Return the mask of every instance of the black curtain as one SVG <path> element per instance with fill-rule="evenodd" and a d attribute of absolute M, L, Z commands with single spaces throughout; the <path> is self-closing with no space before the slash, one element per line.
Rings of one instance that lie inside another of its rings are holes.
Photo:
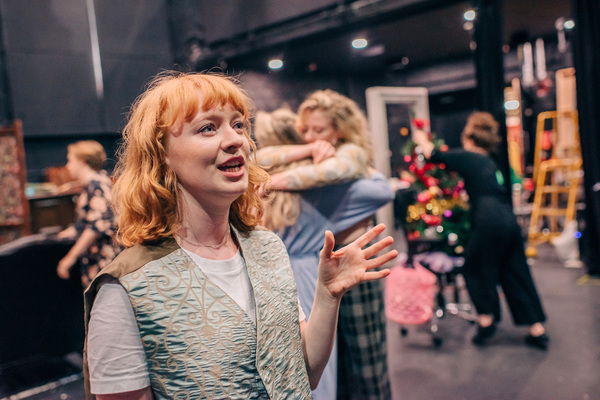
<path fill-rule="evenodd" d="M 0 11 L 0 126 L 8 126 L 12 124 L 13 120 L 13 111 L 11 99 L 9 82 L 7 70 L 6 57 L 6 52 L 3 35 L 3 31 L 1 9 Z"/>
<path fill-rule="evenodd" d="M 502 140 L 495 158 L 503 175 L 509 197 L 511 192 L 510 170 L 508 156 L 507 135 L 503 134 L 506 130 L 504 103 L 504 89 L 505 85 L 504 70 L 504 55 L 502 51 L 503 40 L 502 33 L 502 0 L 473 0 L 472 4 L 477 14 L 474 27 L 474 36 L 476 47 L 474 54 L 477 80 L 477 90 L 479 109 L 491 113 L 499 124 L 499 130 Z"/>
<path fill-rule="evenodd" d="M 575 23 L 573 47 L 574 64 L 576 73 L 577 102 L 584 174 L 584 191 L 585 197 L 584 226 L 582 239 L 582 259 L 585 263 L 590 274 L 600 275 L 600 104 L 600 2 L 596 0 L 573 0 L 572 5 Z"/>

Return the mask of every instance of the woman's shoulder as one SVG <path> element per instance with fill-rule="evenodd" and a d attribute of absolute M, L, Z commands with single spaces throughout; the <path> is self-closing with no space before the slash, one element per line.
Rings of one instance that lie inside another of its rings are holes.
<path fill-rule="evenodd" d="M 88 188 L 99 189 L 97 188 L 104 189 L 104 188 L 111 189 L 112 187 L 112 180 L 105 171 L 99 171 L 94 174 L 88 182 L 87 185 Z"/>
<path fill-rule="evenodd" d="M 281 240 L 277 234 L 265 227 L 261 226 L 257 226 L 246 235 L 240 235 L 242 240 L 258 242 L 266 244 L 276 242 L 281 242 Z"/>
<path fill-rule="evenodd" d="M 354 143 L 347 142 L 340 144 L 336 149 L 336 155 L 340 152 L 357 153 L 362 153 L 366 154 L 366 150 L 362 147 Z"/>
<path fill-rule="evenodd" d="M 115 278 L 119 278 L 137 270 L 152 261 L 157 260 L 171 253 L 179 247 L 174 239 L 169 238 L 163 240 L 151 243 L 139 244 L 126 248 L 119 253 L 110 264 L 101 270 L 101 273 L 108 274 Z"/>
<path fill-rule="evenodd" d="M 288 256 L 286 246 L 279 236 L 272 231 L 261 226 L 257 226 L 247 234 L 239 234 L 238 236 L 240 247 L 242 254 L 246 261 L 258 259 L 274 259 L 287 258 Z"/>

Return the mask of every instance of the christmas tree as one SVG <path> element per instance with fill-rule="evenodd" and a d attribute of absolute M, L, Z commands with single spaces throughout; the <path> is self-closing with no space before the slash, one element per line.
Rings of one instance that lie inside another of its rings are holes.
<path fill-rule="evenodd" d="M 427 161 L 416 144 L 412 140 L 408 140 L 402 150 L 411 183 L 410 189 L 415 193 L 415 203 L 408 205 L 405 225 L 408 242 L 427 242 L 429 251 L 441 251 L 451 256 L 462 256 L 468 236 L 469 226 L 469 211 L 468 200 L 462 179 L 455 173 L 446 169 L 444 164 L 434 164 Z M 427 131 L 434 145 L 442 151 L 447 150 L 447 146 L 439 139 Z M 418 129 L 426 130 L 426 122 L 419 120 L 413 120 L 414 126 Z"/>

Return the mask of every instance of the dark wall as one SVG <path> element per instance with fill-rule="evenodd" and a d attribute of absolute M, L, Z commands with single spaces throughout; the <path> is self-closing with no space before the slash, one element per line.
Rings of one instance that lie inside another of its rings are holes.
<path fill-rule="evenodd" d="M 173 67 L 166 15 L 167 11 L 164 0 L 93 0 L 102 72 L 101 91 L 98 90 L 94 74 L 92 54 L 92 39 L 86 1 L 76 0 L 0 0 L 0 16 L 2 20 L 7 76 L 14 117 L 23 121 L 28 181 L 43 180 L 43 169 L 49 166 L 65 164 L 66 144 L 77 140 L 94 139 L 104 144 L 110 156 L 130 105 L 149 78 L 164 69 Z"/>
<path fill-rule="evenodd" d="M 313 11 L 331 8 L 338 2 L 331 0 L 312 1 L 302 0 L 279 8 L 274 0 L 264 0 L 250 3 L 240 0 L 215 4 L 194 0 L 93 0 L 101 60 L 103 92 L 99 96 L 94 78 L 90 24 L 85 0 L 0 0 L 0 16 L 4 34 L 5 62 L 14 117 L 23 119 L 28 180 L 32 182 L 42 181 L 45 167 L 65 164 L 66 145 L 77 140 L 92 139 L 100 141 L 113 159 L 128 108 L 149 78 L 162 69 L 172 69 L 176 53 L 190 35 L 204 35 L 206 40 L 213 41 L 268 24 L 275 24 Z M 238 74 L 255 101 L 257 109 L 270 111 L 282 105 L 296 109 L 307 94 L 317 89 L 330 88 L 349 96 L 365 110 L 365 90 L 371 86 L 425 86 L 430 92 L 432 128 L 450 144 L 459 144 L 458 136 L 467 114 L 475 108 L 471 96 L 476 85 L 475 70 L 472 60 L 466 59 L 376 76 L 368 76 L 348 70 L 331 75 L 305 72 L 268 72 L 264 70 L 240 69 L 229 71 Z M 505 56 L 506 81 L 520 74 L 519 62 L 514 52 Z M 109 170 L 115 161 L 108 161 Z"/>
<path fill-rule="evenodd" d="M 243 33 L 286 20 L 294 18 L 306 13 L 313 13 L 317 10 L 335 7 L 340 0 L 296 0 L 283 3 L 279 0 L 229 0 L 225 2 L 195 1 L 185 0 L 187 1 L 170 1 L 174 4 L 194 3 L 196 9 L 201 18 L 207 41 L 212 41 L 225 39 L 237 34 Z"/>
<path fill-rule="evenodd" d="M 80 140 L 95 140 L 102 144 L 105 150 L 107 157 L 104 167 L 109 173 L 113 171 L 116 160 L 115 156 L 121 137 L 116 131 L 115 133 L 97 134 L 88 133 L 76 135 L 41 135 L 34 138 L 26 138 L 25 142 L 27 173 L 27 178 L 29 183 L 41 182 L 45 182 L 45 169 L 50 166 L 61 166 L 66 164 L 67 160 L 67 146 L 70 144 Z"/>

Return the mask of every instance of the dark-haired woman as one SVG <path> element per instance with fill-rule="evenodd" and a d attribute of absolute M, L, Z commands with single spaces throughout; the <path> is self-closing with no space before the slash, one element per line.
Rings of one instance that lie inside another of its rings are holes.
<path fill-rule="evenodd" d="M 525 338 L 526 344 L 546 350 L 549 339 L 544 329 L 545 314 L 526 259 L 520 228 L 513 213 L 509 197 L 506 193 L 502 175 L 494 161 L 490 156 L 500 141 L 498 134 L 498 124 L 490 113 L 476 112 L 471 114 L 462 133 L 462 148 L 443 152 L 435 148 L 427 133 L 420 131 L 414 132 L 413 141 L 420 146 L 425 157 L 436 163 L 444 163 L 448 169 L 456 171 L 463 177 L 471 208 L 471 234 L 466 249 L 463 273 L 469 294 L 478 314 L 478 332 L 473 338 L 473 344 L 482 345 L 496 333 L 496 324 L 501 320 L 500 301 L 496 286 L 500 285 L 503 291 L 515 324 L 529 326 L 529 331 Z"/>

